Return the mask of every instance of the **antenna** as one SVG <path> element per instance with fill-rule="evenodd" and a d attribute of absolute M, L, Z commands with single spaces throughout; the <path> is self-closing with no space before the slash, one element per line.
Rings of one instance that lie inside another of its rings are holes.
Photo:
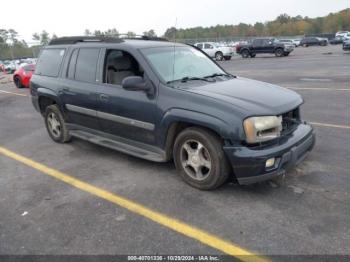
<path fill-rule="evenodd" d="M 177 24 L 177 17 L 176 17 L 174 29 L 174 36 L 173 43 L 174 41 L 173 52 L 173 79 L 172 79 L 174 82 L 175 78 L 175 62 L 176 50 L 175 52 L 176 44 L 176 34 L 177 28 L 176 30 Z"/>

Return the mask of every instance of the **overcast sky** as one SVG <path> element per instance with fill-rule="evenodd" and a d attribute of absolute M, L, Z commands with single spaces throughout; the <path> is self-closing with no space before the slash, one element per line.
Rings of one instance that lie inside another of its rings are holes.
<path fill-rule="evenodd" d="M 131 30 L 141 35 L 145 30 L 154 29 L 159 36 L 168 28 L 174 25 L 177 17 L 177 28 L 185 28 L 197 26 L 210 26 L 220 24 L 230 24 L 263 22 L 275 19 L 280 13 L 286 13 L 292 16 L 300 15 L 312 17 L 323 16 L 331 12 L 336 12 L 350 7 L 350 0 L 220 0 L 201 0 L 197 1 L 189 0 L 108 0 L 86 1 L 62 0 L 51 1 L 46 0 L 2 1 L 0 6 L 1 14 L 0 28 L 12 28 L 18 31 L 21 37 L 27 41 L 32 41 L 32 33 L 47 30 L 50 34 L 55 33 L 59 36 L 82 35 L 85 29 L 96 30 L 104 30 L 115 27 L 121 34 Z"/>

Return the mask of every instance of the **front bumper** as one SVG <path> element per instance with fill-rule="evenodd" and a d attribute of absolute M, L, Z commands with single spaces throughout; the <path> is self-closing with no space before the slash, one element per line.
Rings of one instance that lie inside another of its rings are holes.
<path fill-rule="evenodd" d="M 281 138 L 279 143 L 276 145 L 261 149 L 253 149 L 243 146 L 224 146 L 224 150 L 232 166 L 235 175 L 240 185 L 241 184 L 250 184 L 267 180 L 283 175 L 289 169 L 300 163 L 306 156 L 309 151 L 311 151 L 315 143 L 315 134 L 312 127 L 307 124 L 300 124 L 296 130 L 292 134 L 287 137 Z M 267 160 L 274 157 L 276 159 L 275 166 L 267 170 L 265 166 Z"/>
<path fill-rule="evenodd" d="M 285 47 L 284 50 L 284 52 L 292 52 L 294 49 L 294 47 Z"/>

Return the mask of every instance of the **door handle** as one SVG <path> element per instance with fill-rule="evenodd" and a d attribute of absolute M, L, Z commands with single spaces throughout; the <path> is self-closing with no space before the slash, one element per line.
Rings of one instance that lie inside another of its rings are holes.
<path fill-rule="evenodd" d="M 105 94 L 100 94 L 100 100 L 106 102 L 104 101 L 108 101 L 109 100 L 109 96 Z"/>

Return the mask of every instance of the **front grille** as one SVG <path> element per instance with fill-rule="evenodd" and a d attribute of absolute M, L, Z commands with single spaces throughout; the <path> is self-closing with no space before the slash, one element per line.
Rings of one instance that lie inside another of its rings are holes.
<path fill-rule="evenodd" d="M 295 130 L 300 123 L 300 116 L 299 107 L 283 114 L 282 115 L 282 127 L 281 136 L 287 135 Z"/>

